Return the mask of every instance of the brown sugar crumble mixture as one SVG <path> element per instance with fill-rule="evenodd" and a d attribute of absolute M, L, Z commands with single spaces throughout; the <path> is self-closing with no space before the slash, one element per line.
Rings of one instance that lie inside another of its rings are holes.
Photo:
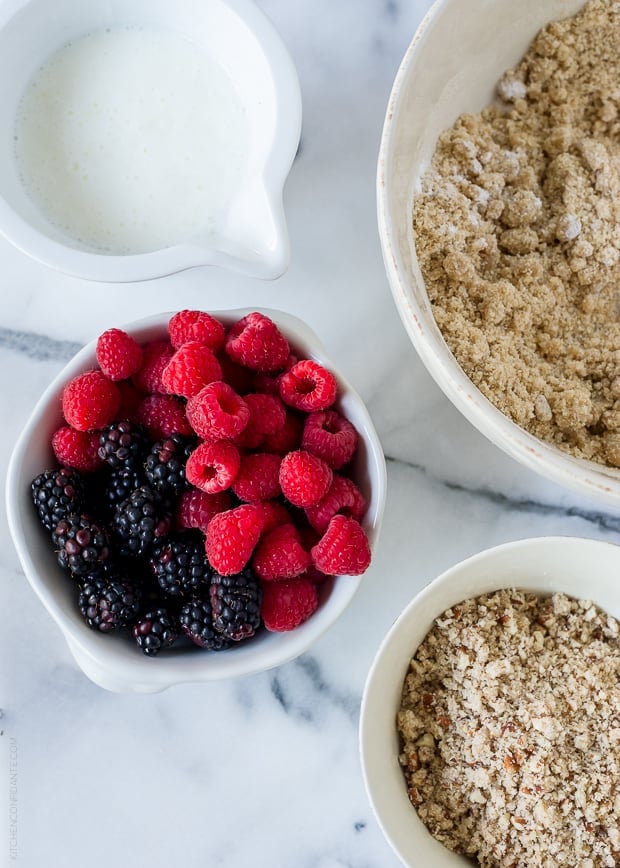
<path fill-rule="evenodd" d="M 401 743 L 400 758 L 411 802 L 433 836 L 448 848 L 474 860 L 481 866 L 508 868 L 592 868 L 620 866 L 620 627 L 617 621 L 585 601 L 578 601 L 560 594 L 545 597 L 514 590 L 503 590 L 458 604 L 440 616 L 415 653 L 406 677 L 397 722 Z"/>
<path fill-rule="evenodd" d="M 414 205 L 414 231 L 417 254 L 437 324 L 464 372 L 494 405 L 530 433 L 574 455 L 620 468 L 620 1 L 591 0 L 575 17 L 550 24 L 539 33 L 521 63 L 503 76 L 498 86 L 498 103 L 474 115 L 464 115 L 441 138 Z"/>

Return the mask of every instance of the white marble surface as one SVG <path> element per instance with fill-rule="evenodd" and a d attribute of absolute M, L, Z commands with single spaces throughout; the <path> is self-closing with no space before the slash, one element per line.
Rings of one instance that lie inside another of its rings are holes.
<path fill-rule="evenodd" d="M 528 535 L 571 534 L 618 540 L 620 519 L 526 471 L 491 445 L 459 416 L 427 375 L 400 325 L 384 275 L 376 229 L 374 187 L 375 163 L 386 101 L 400 59 L 429 0 L 262 1 L 290 47 L 300 74 L 304 103 L 303 145 L 285 190 L 293 257 L 288 275 L 271 285 L 205 268 L 130 288 L 88 284 L 55 274 L 0 241 L 4 303 L 0 317 L 3 473 L 14 442 L 38 395 L 77 347 L 107 327 L 160 310 L 260 305 L 286 309 L 308 320 L 367 401 L 388 455 L 389 493 L 381 546 L 360 592 L 343 618 L 306 656 L 275 671 L 229 683 L 178 687 L 156 696 L 113 695 L 94 686 L 77 669 L 59 633 L 24 580 L 3 518 L 0 534 L 0 730 L 0 863 L 33 868 L 136 866 L 203 868 L 392 868 L 398 864 L 374 820 L 363 787 L 357 751 L 358 710 L 365 675 L 382 635 L 411 596 L 445 567 L 482 548 Z"/>

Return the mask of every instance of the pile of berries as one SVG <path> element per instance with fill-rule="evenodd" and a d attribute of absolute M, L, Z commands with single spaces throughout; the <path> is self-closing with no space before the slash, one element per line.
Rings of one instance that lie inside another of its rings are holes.
<path fill-rule="evenodd" d="M 259 312 L 248 314 L 227 330 L 218 319 L 202 311 L 182 310 L 170 319 L 167 337 L 141 345 L 121 329 L 109 329 L 98 338 L 96 353 L 99 368 L 80 374 L 66 385 L 61 399 L 65 424 L 53 434 L 51 445 L 59 466 L 40 475 L 31 483 L 34 504 L 61 564 L 76 584 L 76 601 L 88 626 L 103 633 L 128 628 L 143 652 L 152 657 L 185 636 L 197 647 L 215 651 L 234 647 L 262 630 L 293 630 L 311 616 L 318 606 L 318 587 L 330 576 L 363 574 L 370 562 L 370 546 L 360 522 L 367 506 L 350 473 L 359 438 L 355 428 L 335 407 L 338 389 L 334 376 L 316 361 L 297 357 L 274 322 Z"/>

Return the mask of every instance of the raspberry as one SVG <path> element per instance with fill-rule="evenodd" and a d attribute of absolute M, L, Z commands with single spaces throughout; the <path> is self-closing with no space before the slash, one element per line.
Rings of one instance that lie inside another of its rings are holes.
<path fill-rule="evenodd" d="M 255 312 L 247 315 L 237 322 L 228 332 L 225 348 L 226 352 L 232 360 L 252 370 L 263 372 L 270 372 L 282 369 L 289 355 L 289 343 L 272 320 L 260 313 Z"/>
<path fill-rule="evenodd" d="M 163 387 L 167 392 L 189 398 L 210 382 L 221 380 L 222 374 L 221 368 L 211 349 L 196 342 L 189 342 L 182 345 L 171 358 L 162 372 L 161 379 Z"/>
<path fill-rule="evenodd" d="M 263 527 L 261 510 L 250 504 L 244 504 L 226 512 L 220 513 L 213 518 L 207 527 L 206 538 L 206 552 L 210 563 L 220 575 L 231 575 L 241 572 L 249 561 L 260 536 Z"/>
<path fill-rule="evenodd" d="M 351 422 L 335 410 L 327 410 L 312 413 L 306 418 L 302 438 L 302 448 L 321 458 L 334 470 L 340 469 L 351 460 L 357 448 L 358 438 L 357 432 Z"/>
<path fill-rule="evenodd" d="M 309 507 L 318 504 L 330 487 L 333 476 L 332 471 L 323 460 L 303 450 L 297 450 L 288 454 L 283 458 L 280 468 L 279 479 L 283 494 L 289 502 L 298 507 Z"/>
<path fill-rule="evenodd" d="M 249 422 L 250 412 L 244 400 L 226 383 L 220 381 L 208 384 L 189 400 L 187 407 L 187 417 L 192 427 L 198 436 L 206 440 L 233 439 L 241 433 Z"/>
<path fill-rule="evenodd" d="M 143 392 L 148 394 L 165 393 L 166 391 L 162 383 L 162 374 L 164 369 L 174 353 L 174 348 L 167 340 L 156 340 L 148 343 L 144 346 L 142 367 L 132 377 L 134 385 Z"/>
<path fill-rule="evenodd" d="M 116 416 L 120 403 L 120 394 L 116 385 L 105 377 L 102 372 L 93 370 L 79 375 L 69 382 L 64 388 L 62 398 L 62 405 L 64 416 L 69 425 L 81 431 L 91 431 L 102 428 L 112 422 Z"/>
<path fill-rule="evenodd" d="M 267 582 L 262 585 L 263 594 L 261 608 L 261 613 L 266 629 L 275 632 L 282 632 L 294 629 L 310 617 L 316 610 L 318 606 L 318 595 L 315 585 L 307 578 L 303 576 L 276 582 Z"/>
<path fill-rule="evenodd" d="M 337 384 L 334 375 L 318 363 L 309 359 L 305 359 L 293 366 L 290 371 L 283 374 L 279 382 L 280 396 L 284 403 L 296 409 L 308 412 L 326 409 L 335 401 L 337 390 Z"/>
<path fill-rule="evenodd" d="M 192 341 L 207 347 L 216 352 L 223 347 L 225 339 L 225 333 L 223 325 L 214 317 L 202 311 L 186 309 L 178 312 L 170 319 L 168 329 L 172 346 L 176 349 L 180 348 L 183 344 Z"/>
<path fill-rule="evenodd" d="M 370 547 L 364 530 L 356 520 L 342 515 L 337 515 L 332 518 L 324 535 L 311 552 L 313 563 L 320 571 L 328 575 L 361 575 L 368 567 L 371 561 Z"/>
<path fill-rule="evenodd" d="M 125 420 L 133 422 L 137 421 L 138 407 L 144 396 L 130 381 L 121 381 L 116 384 L 121 396 L 120 406 L 117 415 L 118 420 Z"/>
<path fill-rule="evenodd" d="M 299 533 L 293 525 L 289 523 L 278 526 L 269 533 L 262 537 L 256 548 L 252 558 L 252 566 L 256 574 L 263 580 L 269 581 L 296 577 L 305 571 L 311 564 L 311 556 L 302 546 Z"/>
<path fill-rule="evenodd" d="M 240 396 L 252 390 L 252 382 L 253 376 L 251 371 L 237 364 L 224 352 L 216 355 L 222 371 L 222 380 L 232 387 Z"/>
<path fill-rule="evenodd" d="M 185 471 L 188 482 L 197 488 L 210 494 L 215 494 L 223 491 L 230 487 L 238 473 L 241 459 L 239 452 L 235 445 L 227 441 L 222 440 L 215 443 L 202 443 L 192 452 L 187 461 Z"/>
<path fill-rule="evenodd" d="M 63 426 L 54 433 L 51 443 L 54 454 L 59 463 L 86 473 L 95 472 L 103 463 L 98 454 L 99 440 L 99 432 L 91 432 L 79 431 L 68 426 Z"/>
<path fill-rule="evenodd" d="M 281 494 L 281 488 L 279 482 L 279 470 L 281 462 L 280 456 L 272 454 L 256 452 L 242 457 L 240 467 L 232 486 L 233 493 L 242 501 L 248 502 L 269 500 Z"/>
<path fill-rule="evenodd" d="M 285 506 L 277 500 L 268 500 L 255 504 L 261 509 L 263 524 L 263 529 L 262 533 L 266 534 L 275 528 L 283 524 L 291 523 L 291 515 Z"/>
<path fill-rule="evenodd" d="M 250 418 L 247 428 L 263 435 L 273 435 L 279 432 L 284 426 L 286 419 L 286 410 L 280 399 L 273 395 L 255 393 L 245 394 L 244 399 L 250 411 Z"/>
<path fill-rule="evenodd" d="M 145 426 L 153 440 L 165 439 L 173 434 L 180 434 L 186 436 L 190 436 L 194 433 L 185 413 L 185 406 L 181 399 L 171 395 L 153 394 L 143 399 L 138 409 L 138 421 Z"/>
<path fill-rule="evenodd" d="M 353 481 L 334 473 L 331 486 L 326 494 L 317 505 L 306 509 L 306 516 L 311 526 L 320 533 L 324 533 L 334 515 L 342 514 L 360 521 L 366 510 L 366 502 L 360 490 Z"/>
<path fill-rule="evenodd" d="M 176 508 L 175 521 L 177 527 L 189 529 L 195 528 L 205 532 L 210 521 L 217 514 L 231 509 L 232 505 L 230 496 L 228 492 L 221 492 L 217 494 L 209 494 L 193 487 L 190 491 L 184 492 L 177 502 Z"/>
<path fill-rule="evenodd" d="M 275 434 L 283 428 L 286 418 L 286 410 L 280 399 L 272 395 L 255 393 L 245 394 L 243 399 L 246 403 L 250 411 L 250 418 L 246 427 L 236 441 L 241 447 L 248 449 L 257 449 L 263 442 L 265 435 Z"/>
<path fill-rule="evenodd" d="M 276 375 L 271 375 L 263 373 L 258 373 L 253 376 L 253 386 L 256 392 L 278 396 L 279 394 L 279 382 L 282 374 L 292 368 L 299 360 L 297 356 L 290 353 L 283 367 L 281 372 Z"/>
<path fill-rule="evenodd" d="M 102 371 L 108 379 L 115 381 L 124 380 L 136 373 L 142 365 L 143 353 L 141 348 L 134 338 L 121 329 L 114 328 L 106 331 L 99 336 L 96 346 L 96 355 L 97 361 Z"/>
<path fill-rule="evenodd" d="M 283 427 L 276 434 L 265 435 L 261 445 L 262 451 L 271 452 L 284 456 L 289 452 L 298 449 L 301 443 L 303 424 L 302 418 L 292 411 L 287 411 L 285 421 Z"/>

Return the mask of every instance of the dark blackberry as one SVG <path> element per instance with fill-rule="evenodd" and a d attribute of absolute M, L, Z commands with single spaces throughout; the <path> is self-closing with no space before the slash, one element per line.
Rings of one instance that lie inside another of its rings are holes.
<path fill-rule="evenodd" d="M 113 515 L 118 505 L 129 497 L 131 493 L 141 486 L 145 481 L 143 471 L 131 468 L 121 468 L 110 473 L 106 481 L 103 493 L 105 501 L 105 508 Z"/>
<path fill-rule="evenodd" d="M 157 608 L 149 611 L 135 621 L 132 629 L 133 635 L 140 649 L 148 656 L 155 656 L 163 649 L 172 645 L 178 637 L 178 626 L 175 619 L 166 608 Z"/>
<path fill-rule="evenodd" d="M 149 448 L 149 439 L 146 429 L 141 425 L 127 421 L 120 421 L 112 424 L 103 430 L 99 437 L 99 444 L 98 455 L 103 460 L 114 470 L 140 467 Z"/>
<path fill-rule="evenodd" d="M 86 576 L 95 572 L 105 564 L 108 559 L 110 551 L 109 535 L 107 529 L 97 521 L 86 515 L 70 514 L 58 523 L 52 535 L 53 544 L 57 550 L 58 563 L 64 568 L 70 570 L 73 575 L 80 577 Z"/>
<path fill-rule="evenodd" d="M 183 633 L 196 645 L 207 650 L 219 651 L 228 648 L 232 642 L 214 629 L 212 621 L 212 609 L 208 598 L 193 597 L 181 607 L 179 618 L 180 626 Z"/>
<path fill-rule="evenodd" d="M 209 584 L 213 571 L 206 557 L 204 539 L 198 534 L 187 533 L 176 535 L 167 539 L 153 547 L 149 560 L 149 564 L 161 590 L 167 594 L 173 596 L 186 592 L 190 593 Z"/>
<path fill-rule="evenodd" d="M 110 578 L 88 577 L 80 587 L 79 606 L 82 615 L 90 628 L 104 632 L 108 632 L 127 625 L 134 621 L 138 613 L 141 599 L 141 592 L 139 587 L 126 580 L 118 578 Z"/>
<path fill-rule="evenodd" d="M 239 573 L 231 576 L 222 576 L 215 571 L 210 586 L 210 600 L 212 608 L 213 625 L 217 631 L 233 641 L 239 641 L 253 636 L 261 624 L 260 613 L 261 592 L 257 577 L 249 567 Z"/>
<path fill-rule="evenodd" d="M 188 458 L 197 445 L 195 439 L 182 436 L 178 434 L 172 434 L 169 438 L 155 442 L 146 458 L 145 465 L 146 476 L 150 484 L 161 494 L 167 496 L 178 496 L 189 487 L 185 477 L 185 465 Z"/>
<path fill-rule="evenodd" d="M 84 509 L 85 495 L 83 479 L 77 471 L 62 466 L 60 469 L 48 471 L 37 476 L 31 483 L 31 490 L 33 502 L 41 522 L 48 531 L 52 532 L 60 521 L 65 518 L 71 513 L 79 513 Z"/>
<path fill-rule="evenodd" d="M 144 485 L 132 492 L 129 497 L 117 506 L 112 522 L 112 528 L 119 542 L 118 550 L 121 556 L 136 557 L 144 556 L 155 542 L 168 534 L 171 523 L 171 517 L 166 505 L 149 486 Z"/>

